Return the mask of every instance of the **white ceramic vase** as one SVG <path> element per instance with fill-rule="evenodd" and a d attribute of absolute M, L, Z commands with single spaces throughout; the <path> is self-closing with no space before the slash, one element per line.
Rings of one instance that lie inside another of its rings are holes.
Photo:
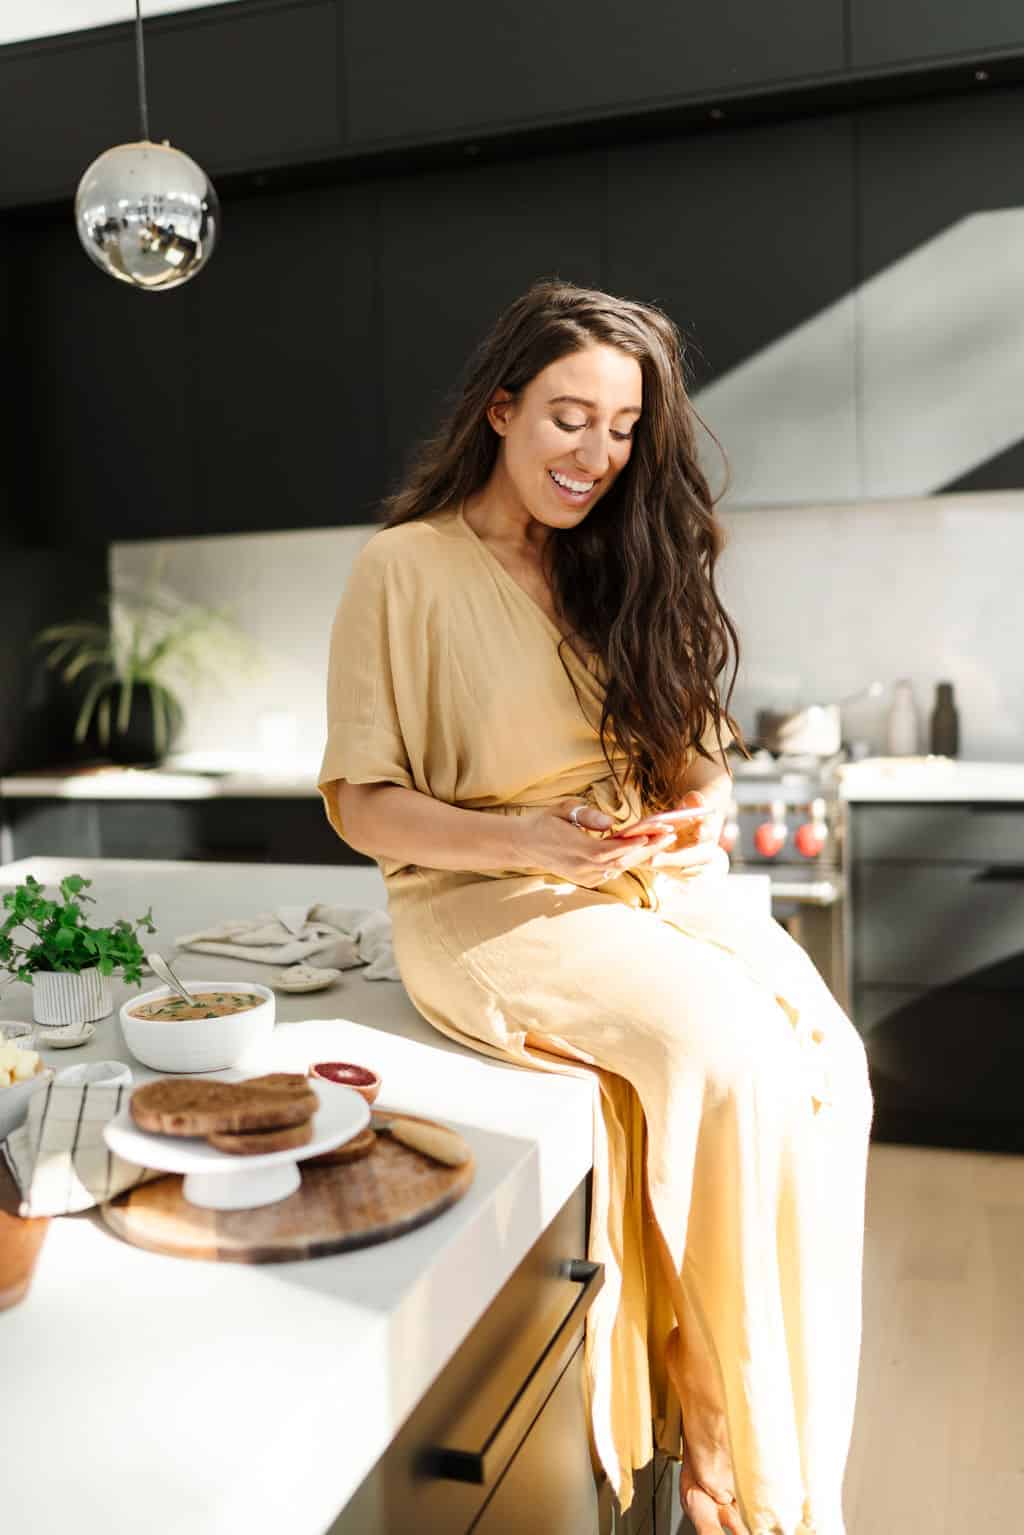
<path fill-rule="evenodd" d="M 107 979 L 101 975 L 96 966 L 77 972 L 58 972 L 34 971 L 32 976 L 33 1018 L 35 1022 L 53 1027 L 72 1026 L 94 1021 L 107 1016 L 112 1012 L 113 1006 Z"/>

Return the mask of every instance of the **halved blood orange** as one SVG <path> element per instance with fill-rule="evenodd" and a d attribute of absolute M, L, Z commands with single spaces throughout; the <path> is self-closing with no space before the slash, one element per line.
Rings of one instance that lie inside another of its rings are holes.
<path fill-rule="evenodd" d="M 354 1089 L 371 1105 L 376 1099 L 381 1087 L 381 1079 L 375 1072 L 358 1064 L 339 1061 L 327 1061 L 311 1065 L 309 1069 L 310 1076 Z"/>

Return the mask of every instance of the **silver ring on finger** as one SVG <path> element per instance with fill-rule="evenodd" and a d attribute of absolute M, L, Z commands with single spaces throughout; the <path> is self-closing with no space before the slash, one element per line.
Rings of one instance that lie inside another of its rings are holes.
<path fill-rule="evenodd" d="M 578 817 L 583 810 L 587 808 L 585 803 L 581 803 L 573 808 L 569 814 L 569 822 L 581 830 Z"/>

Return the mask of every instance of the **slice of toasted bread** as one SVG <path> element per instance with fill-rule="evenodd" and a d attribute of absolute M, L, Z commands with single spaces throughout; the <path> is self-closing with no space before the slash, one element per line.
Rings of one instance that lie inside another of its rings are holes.
<path fill-rule="evenodd" d="M 375 1131 L 371 1127 L 367 1127 L 350 1140 L 331 1150 L 313 1156 L 304 1160 L 304 1166 L 335 1165 L 355 1161 L 369 1154 L 373 1149 L 377 1139 Z"/>
<path fill-rule="evenodd" d="M 308 1121 L 320 1104 L 316 1093 L 300 1075 L 278 1074 L 278 1080 L 232 1083 L 191 1078 L 162 1078 L 135 1089 L 130 1101 L 131 1116 L 139 1128 L 153 1133 L 189 1136 L 281 1129 Z"/>
<path fill-rule="evenodd" d="M 245 1081 L 236 1085 L 252 1090 L 284 1091 L 297 1093 L 308 1088 L 309 1082 L 306 1074 L 298 1073 L 277 1072 L 245 1079 Z"/>
<path fill-rule="evenodd" d="M 230 1154 L 248 1156 L 293 1149 L 308 1144 L 312 1138 L 312 1123 L 308 1120 L 300 1124 L 280 1129 L 255 1131 L 239 1133 L 217 1132 L 210 1133 L 206 1138 L 211 1147 Z"/>

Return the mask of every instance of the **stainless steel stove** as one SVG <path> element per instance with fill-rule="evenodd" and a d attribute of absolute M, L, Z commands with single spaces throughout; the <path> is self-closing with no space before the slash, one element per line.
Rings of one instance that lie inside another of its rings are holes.
<path fill-rule="evenodd" d="M 844 818 L 838 792 L 838 768 L 849 759 L 844 749 L 830 757 L 780 755 L 754 748 L 750 761 L 730 752 L 727 760 L 734 776 L 733 799 L 721 839 L 735 871 L 768 873 L 771 880 L 772 914 L 809 954 L 840 1004 L 848 1010 L 843 915 L 846 887 L 843 851 Z"/>

